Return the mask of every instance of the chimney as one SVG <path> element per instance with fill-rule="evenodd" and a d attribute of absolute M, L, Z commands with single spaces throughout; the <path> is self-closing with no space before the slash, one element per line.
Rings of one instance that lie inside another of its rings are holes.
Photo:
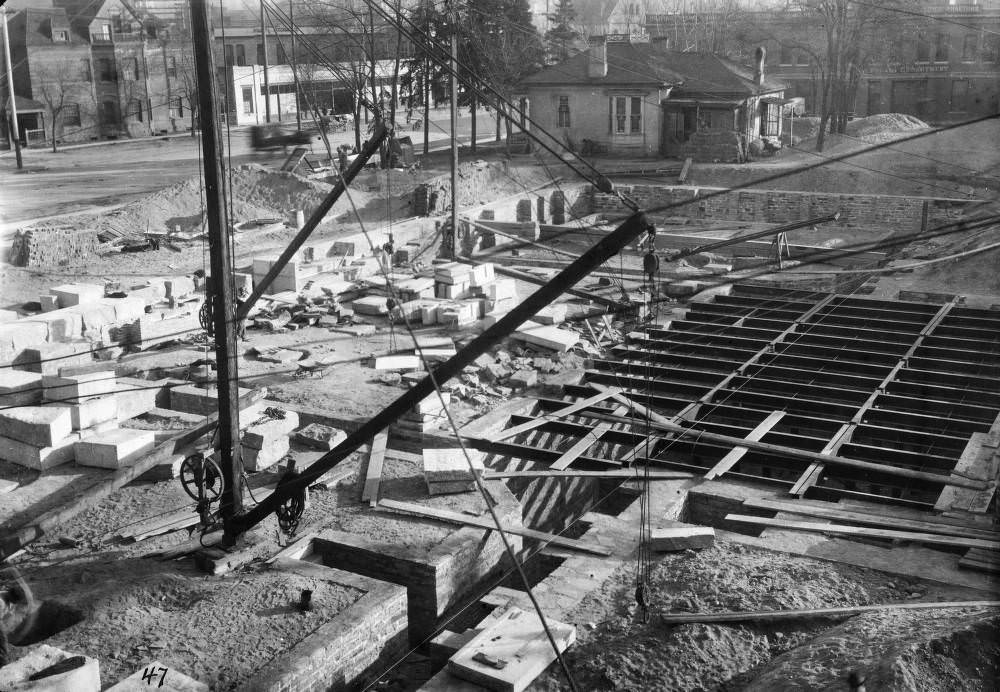
<path fill-rule="evenodd" d="M 764 65 L 766 53 L 764 46 L 758 46 L 755 51 L 755 61 L 754 82 L 759 87 L 763 85 L 764 79 Z"/>
<path fill-rule="evenodd" d="M 606 36 L 591 36 L 588 40 L 588 63 L 587 74 L 589 78 L 604 78 L 607 74 L 607 51 Z"/>

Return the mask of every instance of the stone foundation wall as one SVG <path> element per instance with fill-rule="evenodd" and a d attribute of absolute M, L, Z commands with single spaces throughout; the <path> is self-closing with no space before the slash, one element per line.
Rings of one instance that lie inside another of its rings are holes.
<path fill-rule="evenodd" d="M 676 158 L 683 159 L 690 158 L 697 162 L 741 162 L 743 158 L 738 132 L 723 130 L 706 130 L 693 133 L 687 141 L 676 146 Z"/>

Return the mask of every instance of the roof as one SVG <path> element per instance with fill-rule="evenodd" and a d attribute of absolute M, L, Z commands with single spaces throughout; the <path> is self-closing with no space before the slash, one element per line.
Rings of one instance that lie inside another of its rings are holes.
<path fill-rule="evenodd" d="M 18 113 L 23 113 L 44 112 L 46 109 L 46 105 L 38 101 L 15 94 L 15 105 Z M 6 111 L 8 102 L 8 98 L 5 89 L 2 95 L 0 93 L 0 111 Z"/>
<path fill-rule="evenodd" d="M 679 97 L 734 95 L 742 97 L 785 89 L 786 85 L 781 81 L 766 77 L 762 86 L 758 88 L 753 79 L 753 69 L 714 54 L 667 51 L 652 43 L 613 42 L 607 44 L 607 76 L 594 78 L 588 76 L 587 68 L 590 57 L 587 52 L 581 52 L 565 61 L 547 68 L 522 80 L 521 85 L 528 87 L 534 85 L 559 85 L 654 86 L 669 85 L 677 87 L 673 94 Z"/>
<path fill-rule="evenodd" d="M 52 28 L 68 31 L 68 44 L 78 44 L 82 42 L 81 37 L 73 32 L 66 11 L 62 8 L 27 8 L 16 15 L 17 23 L 12 22 L 11 26 L 19 25 L 23 20 L 25 29 L 25 44 L 30 45 L 52 45 Z"/>

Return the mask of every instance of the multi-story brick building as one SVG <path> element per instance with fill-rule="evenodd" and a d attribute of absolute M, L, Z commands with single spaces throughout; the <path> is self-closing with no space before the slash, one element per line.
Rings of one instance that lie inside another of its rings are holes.
<path fill-rule="evenodd" d="M 866 25 L 861 43 L 860 72 L 855 78 L 855 92 L 849 97 L 848 110 L 858 116 L 888 112 L 908 113 L 933 123 L 956 122 L 997 112 L 1000 105 L 1000 0 L 915 0 L 906 3 L 886 4 L 883 11 Z M 807 111 L 819 111 L 820 72 L 826 44 L 825 31 L 815 15 L 793 6 L 779 11 L 744 11 L 739 40 L 730 41 L 726 51 L 735 57 L 758 43 L 767 47 L 768 73 L 790 85 L 786 95 L 804 97 Z M 680 14 L 646 14 L 645 29 L 654 37 L 672 38 L 685 35 L 694 18 Z"/>
<path fill-rule="evenodd" d="M 123 0 L 51 0 L 50 6 L 17 8 L 8 18 L 16 95 L 32 108 L 18 116 L 25 144 L 76 142 L 128 136 L 145 136 L 190 128 L 195 85 L 190 45 L 184 38 L 183 23 L 179 27 L 153 15 L 144 14 Z"/>

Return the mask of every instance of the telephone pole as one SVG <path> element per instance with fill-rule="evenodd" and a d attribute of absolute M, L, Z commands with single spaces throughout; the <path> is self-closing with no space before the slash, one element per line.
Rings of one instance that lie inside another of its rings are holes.
<path fill-rule="evenodd" d="M 261 38 L 261 55 L 262 59 L 265 99 L 265 118 L 267 123 L 271 123 L 271 112 L 269 82 L 268 67 L 267 46 L 264 11 L 264 0 L 260 0 L 260 16 Z"/>
<path fill-rule="evenodd" d="M 450 41 L 451 70 L 450 75 L 450 102 L 451 140 L 451 186 L 452 194 L 451 225 L 449 238 L 443 239 L 443 243 L 450 252 L 447 256 L 454 258 L 457 254 L 458 226 L 458 137 L 457 133 L 458 111 L 457 60 L 458 56 L 457 39 L 458 28 L 457 15 L 457 0 L 450 0 L 451 23 L 452 27 Z"/>
<path fill-rule="evenodd" d="M 2 17 L 6 79 L 8 86 L 8 115 L 10 119 L 10 131 L 13 141 L 18 169 L 23 169 L 23 163 L 19 138 L 19 130 L 17 120 L 16 98 L 15 96 L 7 24 L 6 8 L 0 7 L 0 13 Z"/>
<path fill-rule="evenodd" d="M 232 519 L 243 512 L 242 484 L 243 468 L 238 451 L 240 442 L 238 417 L 239 407 L 237 373 L 236 324 L 229 235 L 226 223 L 218 125 L 215 69 L 208 10 L 208 0 L 191 0 L 193 40 L 199 100 L 199 116 L 201 121 L 211 278 L 206 287 L 206 301 L 210 302 L 215 344 L 219 415 L 216 439 L 216 450 L 225 485 L 219 502 L 227 539 L 234 539 L 231 529 Z"/>

